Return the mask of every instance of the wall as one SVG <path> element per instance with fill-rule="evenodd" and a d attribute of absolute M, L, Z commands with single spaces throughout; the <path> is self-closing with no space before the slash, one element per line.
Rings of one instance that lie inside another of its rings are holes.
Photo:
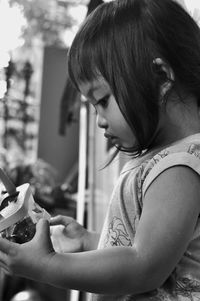
<path fill-rule="evenodd" d="M 65 136 L 60 136 L 58 132 L 59 126 L 60 103 L 66 80 L 67 62 L 67 50 L 51 47 L 46 47 L 44 50 L 42 83 L 41 99 L 40 120 L 38 143 L 38 158 L 40 158 L 51 164 L 53 167 L 57 169 L 59 175 L 58 180 L 63 181 L 68 175 L 73 166 L 78 159 L 78 150 L 79 128 L 78 122 L 71 125 L 67 128 Z"/>

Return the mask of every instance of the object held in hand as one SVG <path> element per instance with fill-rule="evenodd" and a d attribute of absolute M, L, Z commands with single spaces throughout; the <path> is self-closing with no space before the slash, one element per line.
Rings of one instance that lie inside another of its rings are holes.
<path fill-rule="evenodd" d="M 32 195 L 30 184 L 26 183 L 20 186 L 16 187 L 14 185 L 3 171 L 0 168 L 0 179 L 3 183 L 5 187 L 7 192 L 3 198 L 0 202 L 0 236 L 9 240 L 19 243 L 23 243 L 27 242 L 32 239 L 35 233 L 36 229 L 36 224 L 40 218 L 44 218 L 49 220 L 50 216 L 45 209 L 42 208 L 37 204 L 35 202 Z"/>

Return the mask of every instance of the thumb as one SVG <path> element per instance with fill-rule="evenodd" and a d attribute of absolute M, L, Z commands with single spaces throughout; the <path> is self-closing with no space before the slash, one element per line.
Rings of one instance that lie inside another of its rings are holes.
<path fill-rule="evenodd" d="M 50 228 L 48 220 L 44 219 L 40 219 L 36 225 L 36 231 L 35 238 L 38 239 L 42 240 L 46 240 L 46 238 L 50 236 Z"/>
<path fill-rule="evenodd" d="M 45 219 L 40 219 L 36 225 L 36 233 L 34 238 L 33 239 L 33 243 L 34 241 L 38 243 L 39 242 L 43 247 L 44 245 L 46 249 L 47 248 L 52 251 L 54 251 L 54 250 L 50 237 L 50 228 L 49 221 Z"/>

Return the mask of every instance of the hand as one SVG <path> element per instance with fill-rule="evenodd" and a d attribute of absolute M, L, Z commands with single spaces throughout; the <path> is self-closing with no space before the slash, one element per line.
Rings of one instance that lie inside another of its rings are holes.
<path fill-rule="evenodd" d="M 33 239 L 28 242 L 23 244 L 19 244 L 0 238 L 0 265 L 6 272 L 23 277 L 28 278 L 39 281 L 46 281 L 46 275 L 48 275 L 48 266 L 52 258 L 55 254 L 50 238 L 49 224 L 48 221 L 41 219 L 36 226 L 36 233 Z"/>
<path fill-rule="evenodd" d="M 89 239 L 89 232 L 75 220 L 73 218 L 59 215 L 55 217 L 51 218 L 50 222 L 51 228 L 50 227 L 51 234 L 51 238 L 54 249 L 59 253 L 76 252 L 86 251 L 87 240 Z"/>

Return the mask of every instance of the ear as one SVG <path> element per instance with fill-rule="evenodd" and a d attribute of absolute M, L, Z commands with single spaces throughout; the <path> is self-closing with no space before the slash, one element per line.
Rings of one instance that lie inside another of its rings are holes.
<path fill-rule="evenodd" d="M 161 101 L 163 98 L 166 94 L 171 88 L 173 83 L 175 80 L 175 76 L 173 70 L 163 59 L 159 58 L 155 58 L 153 61 L 153 62 L 160 71 L 166 75 L 165 77 L 166 79 L 161 85 L 160 89 L 160 93 Z"/>

